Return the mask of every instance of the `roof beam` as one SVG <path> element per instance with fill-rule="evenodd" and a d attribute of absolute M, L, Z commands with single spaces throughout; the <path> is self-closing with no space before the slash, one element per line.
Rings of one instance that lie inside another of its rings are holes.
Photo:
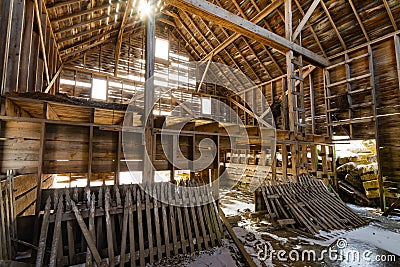
<path fill-rule="evenodd" d="M 307 12 L 303 17 L 303 18 L 297 27 L 294 33 L 293 34 L 293 40 L 296 40 L 297 36 L 298 37 L 306 23 L 307 23 L 312 14 L 315 10 L 319 3 L 319 0 L 314 0 Z"/>
<path fill-rule="evenodd" d="M 41 21 L 41 17 L 40 15 L 38 1 L 36 0 L 34 0 L 34 7 L 35 13 L 37 20 L 39 31 L 40 41 L 40 45 L 42 52 L 45 70 L 46 77 L 47 83 L 48 84 L 50 83 L 50 79 L 48 67 L 47 56 L 46 52 L 45 43 L 43 35 L 43 31 Z"/>
<path fill-rule="evenodd" d="M 347 48 L 334 22 L 323 0 L 320 0 L 322 6 L 327 16 L 329 21 L 330 21 L 331 25 L 333 28 L 344 50 L 347 50 Z"/>
<path fill-rule="evenodd" d="M 272 54 L 267 47 L 263 44 L 261 44 L 261 45 L 264 50 L 268 55 L 269 57 L 278 68 L 278 70 L 282 73 L 280 74 L 284 74 L 284 73 L 282 69 L 275 59 Z M 255 0 L 250 0 L 252 4 L 258 12 L 261 12 L 260 8 L 257 5 L 254 1 Z M 271 29 L 265 20 L 264 19 L 263 23 L 267 28 L 268 30 L 272 31 Z"/>
<path fill-rule="evenodd" d="M 120 27 L 117 38 L 116 42 L 115 53 L 115 71 L 114 75 L 117 76 L 118 74 L 118 66 L 120 57 L 120 53 L 122 44 L 124 30 L 129 18 L 130 12 L 133 4 L 133 0 L 128 0 L 126 5 L 125 10 Z"/>
<path fill-rule="evenodd" d="M 309 30 L 310 30 L 315 40 L 319 47 L 325 58 L 328 58 L 323 47 L 322 46 L 321 42 L 319 41 L 318 37 L 315 32 L 312 26 L 309 21 L 307 21 L 307 25 Z M 305 16 L 305 14 L 298 0 L 294 0 L 298 8 L 298 9 L 303 16 Z"/>
<path fill-rule="evenodd" d="M 367 32 L 361 19 L 358 13 L 352 0 L 349 0 L 349 4 L 350 4 L 353 11 L 360 26 L 367 41 L 368 41 L 369 43 L 370 39 Z"/>
<path fill-rule="evenodd" d="M 322 57 L 294 43 L 257 25 L 253 22 L 244 19 L 235 15 L 224 9 L 204 0 L 167 0 L 165 1 L 178 8 L 195 14 L 201 16 L 210 21 L 220 24 L 225 27 L 232 29 L 238 33 L 260 42 L 271 46 L 278 50 L 285 52 L 292 50 L 304 56 L 311 62 L 320 66 L 329 66 L 329 61 Z"/>
<path fill-rule="evenodd" d="M 255 24 L 259 23 L 262 20 L 274 11 L 282 4 L 283 4 L 283 0 L 277 0 L 269 5 L 260 12 L 253 18 L 249 21 Z M 204 61 L 217 54 L 223 50 L 231 44 L 241 36 L 241 34 L 237 33 L 235 33 L 219 45 L 211 52 L 206 56 L 201 59 Z"/>
<path fill-rule="evenodd" d="M 393 27 L 397 32 L 398 28 L 394 18 L 393 14 L 387 1 L 385 0 L 383 0 L 384 5 L 386 9 L 391 22 Z"/>

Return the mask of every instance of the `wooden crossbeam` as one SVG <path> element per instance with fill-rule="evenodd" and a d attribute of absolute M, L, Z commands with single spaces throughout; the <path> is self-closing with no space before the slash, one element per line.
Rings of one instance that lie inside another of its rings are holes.
<path fill-rule="evenodd" d="M 269 5 L 260 12 L 252 19 L 251 18 L 250 22 L 256 24 L 266 17 L 278 8 L 283 2 L 283 0 L 277 0 Z M 235 33 L 219 45 L 212 51 L 209 54 L 202 58 L 203 61 L 206 60 L 213 55 L 217 54 L 223 50 L 231 44 L 241 36 L 241 34 L 237 33 Z"/>
<path fill-rule="evenodd" d="M 124 14 L 122 20 L 119 30 L 116 42 L 115 51 L 115 76 L 119 75 L 118 74 L 118 68 L 120 56 L 121 46 L 122 46 L 123 34 L 128 21 L 131 9 L 133 4 L 133 0 L 128 0 L 126 5 Z"/>
<path fill-rule="evenodd" d="M 197 14 L 212 22 L 217 23 L 233 30 L 250 38 L 273 47 L 278 50 L 285 52 L 292 50 L 306 57 L 309 61 L 321 66 L 329 66 L 329 61 L 322 57 L 288 40 L 257 25 L 254 23 L 239 17 L 222 8 L 219 7 L 204 0 L 167 0 L 167 2 L 176 7 L 183 10 Z"/>
<path fill-rule="evenodd" d="M 307 12 L 303 17 L 303 18 L 297 27 L 294 33 L 293 34 L 293 40 L 296 40 L 297 36 L 298 37 L 306 23 L 307 23 L 312 14 L 318 5 L 319 4 L 319 0 L 314 0 Z"/>
<path fill-rule="evenodd" d="M 55 75 L 54 75 L 52 79 L 48 85 L 44 92 L 47 93 L 48 93 L 55 82 L 59 76 L 64 66 L 64 62 L 59 68 Z"/>

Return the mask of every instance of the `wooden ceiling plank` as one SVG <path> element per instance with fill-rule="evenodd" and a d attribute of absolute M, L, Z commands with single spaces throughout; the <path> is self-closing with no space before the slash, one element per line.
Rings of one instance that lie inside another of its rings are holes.
<path fill-rule="evenodd" d="M 251 22 L 256 24 L 258 23 L 274 11 L 281 5 L 283 4 L 283 0 L 277 0 L 269 5 L 261 11 L 254 17 L 250 20 Z M 241 36 L 241 34 L 237 33 L 236 33 L 232 35 L 218 46 L 210 53 L 206 56 L 201 59 L 205 61 L 210 57 L 217 54 L 223 50 Z"/>
<path fill-rule="evenodd" d="M 363 32 L 364 36 L 369 43 L 370 39 L 363 23 L 360 17 L 352 0 L 349 0 L 349 3 L 355 15 L 359 25 L 360 25 L 361 28 Z"/>
<path fill-rule="evenodd" d="M 120 24 L 121 23 L 117 21 L 107 25 L 104 25 L 99 28 L 93 28 L 95 29 L 81 31 L 80 33 L 76 34 L 63 38 L 58 39 L 58 43 L 61 44 L 68 41 L 81 37 L 87 35 L 97 32 L 106 28 L 110 26 L 115 26 Z"/>
<path fill-rule="evenodd" d="M 125 27 L 128 21 L 131 9 L 133 4 L 133 0 L 127 0 L 127 3 L 125 7 L 125 10 L 120 27 L 117 38 L 116 42 L 115 53 L 115 71 L 114 75 L 117 76 L 118 74 L 118 68 L 120 56 L 120 53 L 123 39 L 123 35 Z"/>
<path fill-rule="evenodd" d="M 293 34 L 293 40 L 296 40 L 297 36 L 298 37 L 302 30 L 304 26 L 305 26 L 312 14 L 315 10 L 319 3 L 319 0 L 314 0 L 307 12 L 303 17 L 303 18 L 297 27 Z"/>
<path fill-rule="evenodd" d="M 385 0 L 383 0 L 383 2 L 389 17 L 393 27 L 395 31 L 398 31 L 398 27 L 395 21 L 393 14 L 389 5 L 387 1 Z"/>
<path fill-rule="evenodd" d="M 321 42 L 319 41 L 318 37 L 315 32 L 310 22 L 308 21 L 307 20 L 307 25 L 312 34 L 314 38 L 325 58 L 329 58 L 328 57 L 325 51 L 325 50 L 322 46 Z M 305 16 L 305 14 L 298 0 L 294 0 L 299 10 L 303 17 Z"/>
<path fill-rule="evenodd" d="M 116 3 L 115 1 L 110 4 L 103 4 L 99 6 L 93 7 L 89 9 L 82 10 L 74 12 L 68 14 L 57 18 L 51 19 L 52 24 L 53 23 L 57 23 L 66 20 L 70 19 L 91 13 L 97 11 L 102 10 L 115 5 L 117 2 Z M 123 3 L 122 1 L 121 3 Z"/>
<path fill-rule="evenodd" d="M 72 24 L 71 26 L 63 27 L 62 27 L 54 32 L 54 34 L 59 34 L 68 31 L 70 31 L 79 27 L 84 26 L 88 24 L 90 24 L 94 22 L 100 21 L 109 17 L 112 17 L 121 13 L 122 12 L 117 12 L 119 13 L 112 13 L 109 15 L 106 14 L 89 20 L 86 20 L 76 24 Z"/>
<path fill-rule="evenodd" d="M 329 22 L 330 20 L 331 25 L 333 28 L 341 44 L 343 49 L 346 50 L 348 50 L 347 49 L 346 45 L 339 32 L 331 16 L 329 11 L 326 6 L 323 0 L 320 0 L 320 2 L 323 8 L 326 15 L 327 15 Z"/>
<path fill-rule="evenodd" d="M 61 1 L 50 4 L 47 4 L 46 7 L 48 9 L 53 9 L 55 8 L 67 6 L 73 4 L 80 2 L 86 1 L 88 0 L 64 0 L 66 1 Z"/>

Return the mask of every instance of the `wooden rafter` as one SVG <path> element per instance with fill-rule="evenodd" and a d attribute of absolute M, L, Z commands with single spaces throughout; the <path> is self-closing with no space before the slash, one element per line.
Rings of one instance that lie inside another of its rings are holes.
<path fill-rule="evenodd" d="M 330 13 L 323 0 L 320 0 L 320 2 L 323 8 L 326 15 L 327 15 L 329 22 L 330 20 L 331 25 L 333 28 L 341 44 L 343 49 L 346 50 L 348 50 L 347 49 L 346 45 L 339 32 L 330 14 Z"/>
<path fill-rule="evenodd" d="M 175 17 L 182 26 L 187 33 L 188 33 L 191 38 L 192 39 L 193 39 L 203 52 L 204 53 L 206 54 L 208 52 L 202 46 L 199 41 L 198 41 L 190 30 L 180 18 L 181 17 L 177 16 Z M 224 61 L 224 64 L 228 64 L 221 58 L 220 59 L 223 63 Z M 240 84 L 240 81 L 235 77 L 235 78 Z M 212 50 L 212 48 L 211 44 L 208 43 L 211 48 Z M 201 35 L 203 34 L 197 29 Z M 207 42 L 208 42 L 207 38 L 206 41 Z M 230 79 L 226 79 L 229 80 L 230 82 Z M 205 37 L 203 37 L 204 40 Z M 187 13 L 186 15 L 188 16 Z"/>
<path fill-rule="evenodd" d="M 321 51 L 322 52 L 324 57 L 327 58 L 327 55 L 323 47 L 322 46 L 321 42 L 319 41 L 318 37 L 315 32 L 312 26 L 308 20 L 307 23 L 308 28 L 311 32 L 313 36 Z M 294 0 L 299 10 L 303 17 L 305 16 L 305 14 L 298 0 Z"/>
<path fill-rule="evenodd" d="M 118 69 L 120 54 L 122 43 L 124 30 L 128 21 L 130 12 L 133 4 L 133 0 L 128 0 L 126 5 L 125 10 L 120 27 L 117 38 L 116 42 L 115 53 L 115 76 L 119 75 L 118 74 Z"/>
<path fill-rule="evenodd" d="M 306 23 L 307 23 L 312 14 L 315 10 L 319 3 L 319 0 L 314 0 L 307 12 L 303 17 L 303 18 L 300 22 L 293 34 L 293 40 L 297 40 L 295 39 L 298 37 Z"/>
<path fill-rule="evenodd" d="M 285 52 L 291 50 L 307 58 L 307 60 L 321 66 L 329 66 L 329 61 L 315 53 L 261 27 L 249 21 L 235 15 L 224 9 L 204 0 L 167 0 L 167 2 L 180 9 L 194 13 L 205 18 L 210 21 L 220 24 L 248 37 L 257 41 L 273 47 L 278 50 Z"/>
<path fill-rule="evenodd" d="M 38 24 L 40 40 L 40 45 L 42 52 L 45 70 L 46 77 L 47 83 L 48 84 L 50 83 L 50 79 L 48 67 L 47 57 L 46 52 L 45 43 L 43 35 L 43 31 L 42 27 L 40 14 L 39 9 L 38 1 L 36 0 L 34 0 L 34 8 L 35 12 L 34 12 L 36 16 Z"/>
<path fill-rule="evenodd" d="M 370 39 L 363 23 L 360 17 L 352 0 L 349 0 L 349 3 L 352 9 L 354 14 L 355 14 L 357 20 L 363 32 L 364 36 L 369 43 Z"/>
<path fill-rule="evenodd" d="M 398 31 L 398 27 L 395 21 L 393 14 L 387 1 L 385 0 L 383 0 L 383 2 L 389 17 L 393 27 L 395 31 Z"/>
<path fill-rule="evenodd" d="M 241 36 L 243 40 L 246 44 L 248 47 L 250 51 L 254 56 L 260 65 L 270 78 L 273 78 L 265 67 L 260 59 L 256 53 L 247 41 L 243 36 Z M 241 15 L 244 19 L 249 20 L 249 19 L 243 10 L 237 2 L 236 0 L 233 0 L 233 2 L 236 8 Z M 237 46 L 234 44 L 235 47 L 239 50 L 239 54 L 243 56 L 241 57 L 244 57 L 244 60 L 247 62 L 246 58 L 243 55 Z M 255 73 L 254 69 L 250 66 L 250 67 L 253 71 Z M 222 29 L 225 34 L 226 34 L 226 31 Z M 260 81 L 262 82 L 261 78 Z M 217 0 L 217 4 L 218 2 L 218 0 Z"/>
<path fill-rule="evenodd" d="M 207 24 L 200 16 L 199 18 L 202 23 L 210 33 L 215 40 L 217 40 L 218 44 L 220 44 L 221 43 L 210 27 Z M 223 51 L 224 51 L 228 59 L 229 58 L 231 60 L 236 67 L 236 68 L 240 70 L 241 68 L 238 63 L 237 63 L 229 52 L 224 49 Z M 226 31 L 221 27 L 218 26 L 225 35 L 227 35 Z M 217 56 L 224 64 L 227 64 L 225 60 L 221 60 L 223 59 L 221 57 Z M 213 50 L 213 48 L 210 43 L 209 47 L 210 46 Z M 241 83 L 239 79 L 238 81 Z M 211 60 L 211 59 L 212 58 L 208 59 Z M 253 72 L 255 73 L 254 70 Z"/>
<path fill-rule="evenodd" d="M 277 0 L 269 5 L 261 11 L 253 18 L 249 21 L 256 24 L 258 23 L 274 11 L 281 5 L 283 4 L 283 0 Z M 227 47 L 240 37 L 242 35 L 239 33 L 235 33 L 228 38 L 218 46 L 211 52 L 204 57 L 203 56 L 202 60 L 206 60 L 213 55 L 216 55 Z"/>
<path fill-rule="evenodd" d="M 284 71 L 283 70 L 276 60 L 272 54 L 269 50 L 269 48 L 265 46 L 265 45 L 261 43 L 261 45 L 263 49 L 268 55 L 269 57 L 273 62 L 276 66 L 282 75 L 283 73 L 284 75 Z M 259 7 L 257 5 L 254 0 L 251 0 L 252 5 L 254 6 L 257 11 L 258 12 L 260 13 L 261 11 Z M 268 28 L 268 30 L 272 31 L 272 30 L 269 26 L 265 20 L 263 20 L 264 25 Z M 218 1 L 217 2 L 218 4 Z"/>

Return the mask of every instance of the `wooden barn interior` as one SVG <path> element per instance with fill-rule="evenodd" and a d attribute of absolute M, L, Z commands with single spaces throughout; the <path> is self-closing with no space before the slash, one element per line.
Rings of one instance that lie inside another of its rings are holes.
<path fill-rule="evenodd" d="M 370 207 L 376 216 L 400 217 L 400 2 L 396 0 L 50 0 L 0 0 L 0 85 L 1 91 L 0 138 L 0 261 L 8 266 L 30 265 L 43 266 L 167 266 L 176 265 L 180 258 L 201 251 L 221 251 L 229 240 L 237 253 L 236 266 L 267 266 L 238 233 L 238 215 L 265 220 L 276 229 L 310 237 L 326 232 L 356 229 L 370 223 L 355 207 Z M 251 205 L 251 211 L 230 217 L 226 208 L 240 200 L 238 210 Z"/>

